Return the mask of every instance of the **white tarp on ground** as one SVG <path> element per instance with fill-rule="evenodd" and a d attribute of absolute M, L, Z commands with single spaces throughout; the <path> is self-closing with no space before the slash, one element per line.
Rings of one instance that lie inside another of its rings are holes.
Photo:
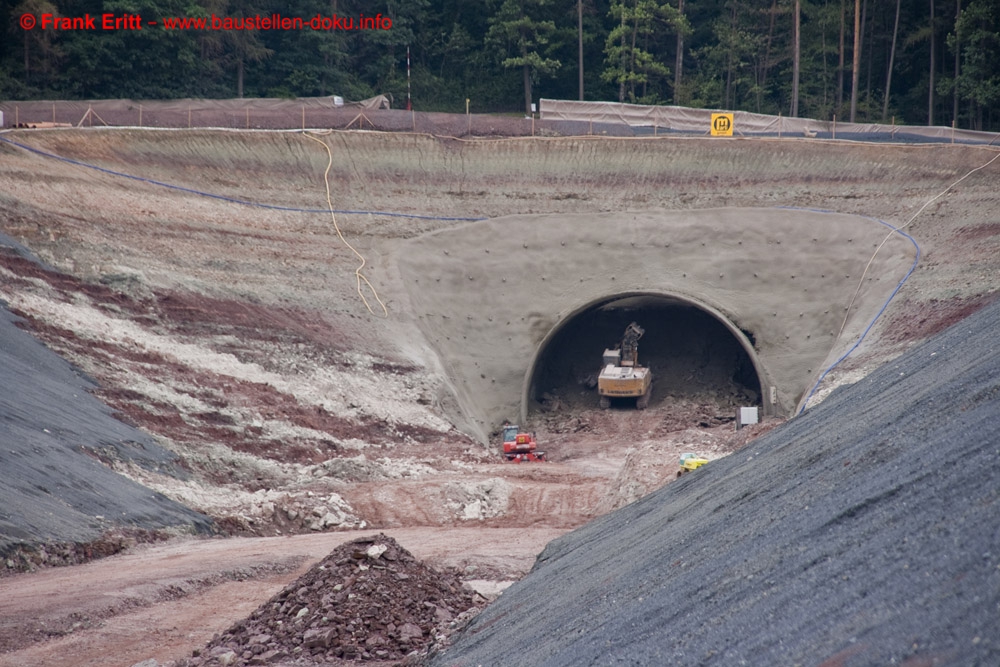
<path fill-rule="evenodd" d="M 588 121 L 596 123 L 622 123 L 632 126 L 662 128 L 666 130 L 710 134 L 712 113 L 733 113 L 734 136 L 758 134 L 780 134 L 810 136 L 814 133 L 833 134 L 885 134 L 904 133 L 939 140 L 950 140 L 980 143 L 1000 142 L 999 134 L 940 127 L 899 126 L 869 123 L 849 123 L 777 116 L 738 111 L 699 109 L 676 106 L 652 106 L 594 101 L 577 101 L 541 99 L 540 104 L 540 116 L 542 120 Z"/>

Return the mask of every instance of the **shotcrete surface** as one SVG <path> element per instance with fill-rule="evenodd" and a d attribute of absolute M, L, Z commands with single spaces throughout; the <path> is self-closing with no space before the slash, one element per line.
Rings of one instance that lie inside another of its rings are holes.
<path fill-rule="evenodd" d="M 582 308 L 617 295 L 648 294 L 670 295 L 713 310 L 740 330 L 751 333 L 764 376 L 760 385 L 776 387 L 774 412 L 789 415 L 820 373 L 859 336 L 913 265 L 917 246 L 873 219 L 806 210 L 734 208 L 730 209 L 510 216 L 425 235 L 401 245 L 398 260 L 419 325 L 449 370 L 470 428 L 482 440 L 503 417 L 518 414 L 530 361 L 547 335 Z M 594 366 L 602 349 L 599 341 L 590 357 Z"/>

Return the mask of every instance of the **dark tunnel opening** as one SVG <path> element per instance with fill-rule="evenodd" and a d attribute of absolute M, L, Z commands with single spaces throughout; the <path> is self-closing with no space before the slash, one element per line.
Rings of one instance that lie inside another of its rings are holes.
<path fill-rule="evenodd" d="M 741 343 L 721 321 L 707 311 L 681 300 L 659 295 L 637 295 L 610 299 L 576 314 L 552 335 L 538 355 L 529 387 L 529 413 L 554 397 L 562 404 L 575 409 L 599 408 L 597 389 L 588 387 L 600 372 L 603 350 L 618 345 L 627 326 L 634 321 L 646 330 L 638 345 L 638 363 L 651 369 L 653 380 L 650 409 L 680 398 L 728 407 L 761 405 L 761 383 L 753 362 Z M 614 399 L 611 407 L 635 407 L 635 399 Z"/>

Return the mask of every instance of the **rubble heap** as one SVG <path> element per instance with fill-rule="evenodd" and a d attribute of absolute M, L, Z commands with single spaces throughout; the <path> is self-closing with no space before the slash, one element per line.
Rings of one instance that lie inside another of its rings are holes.
<path fill-rule="evenodd" d="M 284 664 L 306 665 L 338 663 L 342 661 L 394 661 L 427 648 L 451 625 L 472 618 L 484 601 L 465 589 L 457 575 L 432 569 L 419 561 L 387 535 L 361 538 L 341 545 L 308 572 L 208 644 L 185 663 L 191 667 L 203 667 Z"/>

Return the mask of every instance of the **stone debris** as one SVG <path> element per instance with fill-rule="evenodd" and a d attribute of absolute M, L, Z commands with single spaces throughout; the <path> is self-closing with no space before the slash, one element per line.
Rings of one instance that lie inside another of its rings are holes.
<path fill-rule="evenodd" d="M 454 511 L 456 516 L 463 521 L 474 520 L 483 520 L 503 516 L 507 513 L 514 488 L 512 484 L 502 478 L 494 477 L 483 480 L 454 482 L 447 484 L 445 488 L 448 507 Z"/>
<path fill-rule="evenodd" d="M 393 539 L 381 534 L 344 543 L 285 589 L 188 658 L 178 663 L 178 667 L 239 667 L 270 664 L 323 665 L 339 661 L 397 661 L 445 643 L 447 635 L 470 621 L 486 600 L 467 589 L 455 573 L 437 571 L 417 560 Z"/>

